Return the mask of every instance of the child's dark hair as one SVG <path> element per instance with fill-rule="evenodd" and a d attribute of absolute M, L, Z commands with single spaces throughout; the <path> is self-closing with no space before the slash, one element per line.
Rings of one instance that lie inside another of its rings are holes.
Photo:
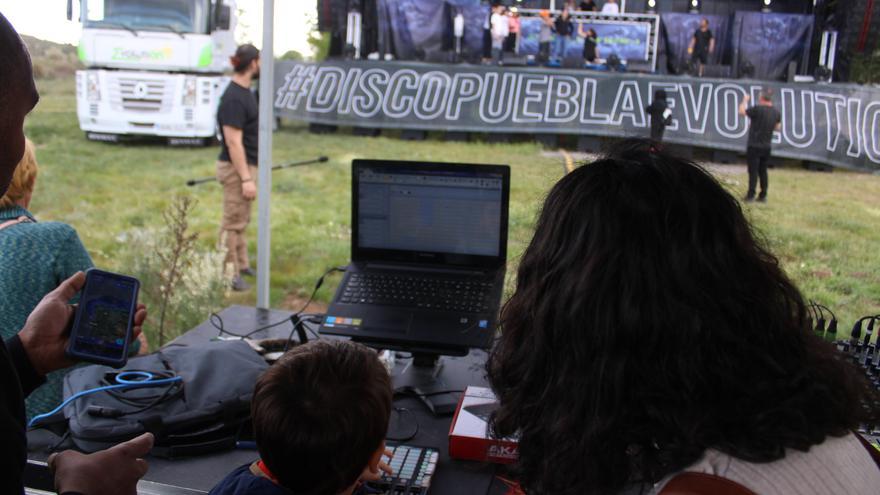
<path fill-rule="evenodd" d="M 253 428 L 261 458 L 280 484 L 298 494 L 336 494 L 354 484 L 386 436 L 392 400 L 390 376 L 373 351 L 361 345 L 345 341 L 317 341 L 293 348 L 261 376 L 256 385 L 252 402 Z"/>

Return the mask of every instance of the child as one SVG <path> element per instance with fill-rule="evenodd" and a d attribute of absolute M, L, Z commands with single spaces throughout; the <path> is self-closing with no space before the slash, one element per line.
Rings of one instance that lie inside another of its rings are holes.
<path fill-rule="evenodd" d="M 236 495 L 337 494 L 346 495 L 357 493 L 362 482 L 379 480 L 382 471 L 391 472 L 381 458 L 387 454 L 384 441 L 390 416 L 392 393 L 390 376 L 374 352 L 361 345 L 345 341 L 315 341 L 295 348 L 287 353 L 260 377 L 256 385 L 252 402 L 252 415 L 255 438 L 260 457 L 257 462 L 239 467 L 213 488 L 209 495 Z"/>

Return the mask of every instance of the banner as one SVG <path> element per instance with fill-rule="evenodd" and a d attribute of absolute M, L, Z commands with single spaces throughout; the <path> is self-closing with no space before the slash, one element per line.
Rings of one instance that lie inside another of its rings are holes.
<path fill-rule="evenodd" d="M 677 13 L 661 13 L 661 19 L 663 30 L 663 40 L 668 61 L 669 71 L 675 74 L 682 74 L 687 72 L 691 56 L 686 52 L 702 19 L 707 19 L 715 40 L 715 51 L 708 56 L 708 65 L 723 64 L 729 58 L 728 50 L 731 45 L 730 32 L 730 16 Z"/>
<path fill-rule="evenodd" d="M 774 137 L 773 155 L 808 160 L 855 169 L 880 170 L 880 89 L 853 85 L 813 85 L 683 78 L 666 76 L 572 70 L 519 69 L 482 66 L 368 62 L 330 61 L 319 64 L 282 61 L 276 63 L 275 109 L 280 116 L 314 123 L 363 127 L 473 132 L 544 133 L 623 137 L 648 135 L 650 122 L 645 110 L 657 88 L 666 90 L 673 120 L 666 132 L 665 141 L 709 148 L 745 151 L 749 120 L 738 112 L 739 103 L 747 93 L 756 102 L 762 87 L 774 88 L 774 102 L 782 115 L 782 128 Z"/>
<path fill-rule="evenodd" d="M 489 6 L 481 4 L 479 0 L 377 0 L 379 39 L 379 53 L 393 53 L 396 58 L 406 60 L 418 59 L 432 61 L 446 61 L 453 46 L 452 20 L 455 14 L 461 12 L 465 21 L 465 30 L 462 42 L 462 56 L 469 60 L 479 60 L 483 47 L 483 27 L 489 15 Z"/>
<path fill-rule="evenodd" d="M 646 22 L 618 21 L 596 21 L 573 18 L 575 32 L 569 39 L 566 49 L 565 57 L 581 57 L 583 52 L 584 38 L 578 35 L 580 29 L 584 32 L 591 28 L 597 31 L 599 58 L 606 58 L 613 53 L 623 60 L 634 60 L 647 61 L 651 24 Z M 542 22 L 540 18 L 534 17 L 522 17 L 521 23 L 522 37 L 519 54 L 524 55 L 537 55 L 539 50 L 539 35 Z"/>
<path fill-rule="evenodd" d="M 814 18 L 809 15 L 785 14 L 750 12 L 736 12 L 733 30 L 736 41 L 733 46 L 735 62 L 741 66 L 747 62 L 755 67 L 755 79 L 779 80 L 785 77 L 789 62 L 794 61 L 803 66 L 809 56 Z"/>

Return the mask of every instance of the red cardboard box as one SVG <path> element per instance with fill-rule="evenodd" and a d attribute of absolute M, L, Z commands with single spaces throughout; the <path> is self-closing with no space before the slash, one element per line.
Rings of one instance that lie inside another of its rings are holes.
<path fill-rule="evenodd" d="M 498 406 L 497 400 L 489 388 L 469 386 L 460 400 L 450 428 L 449 441 L 449 453 L 451 458 L 506 464 L 514 462 L 518 456 L 518 447 L 516 439 L 509 439 L 497 440 L 488 437 L 488 420 L 490 415 Z"/>

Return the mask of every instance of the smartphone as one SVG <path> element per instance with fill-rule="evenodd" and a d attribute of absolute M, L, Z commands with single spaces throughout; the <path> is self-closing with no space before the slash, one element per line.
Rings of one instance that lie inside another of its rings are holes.
<path fill-rule="evenodd" d="M 129 345 L 132 337 L 139 287 L 139 281 L 135 278 L 90 268 L 86 273 L 86 279 L 75 315 L 66 353 L 72 359 L 102 364 L 117 368 L 124 366 L 127 361 Z"/>

